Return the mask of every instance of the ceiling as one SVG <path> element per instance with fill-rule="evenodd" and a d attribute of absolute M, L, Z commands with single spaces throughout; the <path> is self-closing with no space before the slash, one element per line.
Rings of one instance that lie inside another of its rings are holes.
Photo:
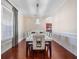
<path fill-rule="evenodd" d="M 37 16 L 35 15 L 42 16 L 52 16 L 54 12 L 62 6 L 63 6 L 63 4 L 67 1 L 65 0 L 9 0 L 9 2 L 19 10 L 19 13 L 20 11 L 23 15 L 28 16 Z M 38 3 L 39 5 L 38 9 L 36 5 Z"/>

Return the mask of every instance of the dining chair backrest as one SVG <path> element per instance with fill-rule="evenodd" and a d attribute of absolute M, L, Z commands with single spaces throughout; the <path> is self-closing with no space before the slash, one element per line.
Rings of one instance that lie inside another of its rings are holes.
<path fill-rule="evenodd" d="M 40 35 L 34 35 L 33 38 L 33 49 L 36 50 L 41 50 L 45 49 L 45 37 L 46 36 L 42 35 L 38 34 Z"/>

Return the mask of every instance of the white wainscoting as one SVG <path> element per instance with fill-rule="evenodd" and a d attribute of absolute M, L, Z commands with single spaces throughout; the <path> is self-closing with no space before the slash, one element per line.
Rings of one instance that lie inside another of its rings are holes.
<path fill-rule="evenodd" d="M 2 54 L 8 50 L 8 49 L 12 48 L 12 39 L 8 39 L 4 40 L 1 40 L 1 54 Z"/>
<path fill-rule="evenodd" d="M 7 51 L 11 48 L 12 48 L 12 38 L 9 39 L 1 40 L 1 54 L 2 54 Z M 24 39 L 23 36 L 21 37 L 19 37 L 18 42 L 19 43 Z"/>
<path fill-rule="evenodd" d="M 77 35 L 74 33 L 67 33 L 69 32 L 65 33 L 67 32 L 63 33 L 59 33 L 55 32 L 53 34 L 53 40 L 60 44 L 62 46 L 66 49 L 73 54 L 77 56 Z"/>
<path fill-rule="evenodd" d="M 18 43 L 20 43 L 24 38 L 25 40 L 24 34 L 25 33 L 20 33 L 22 34 L 18 34 Z"/>

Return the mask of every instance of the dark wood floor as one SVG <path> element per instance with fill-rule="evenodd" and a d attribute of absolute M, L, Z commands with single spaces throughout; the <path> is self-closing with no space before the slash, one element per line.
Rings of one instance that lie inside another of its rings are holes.
<path fill-rule="evenodd" d="M 28 58 L 26 56 L 26 43 L 24 39 L 22 42 L 18 44 L 19 45 L 14 48 L 12 48 L 3 54 L 1 55 L 1 59 L 29 59 L 33 59 L 33 54 L 32 56 L 31 50 L 29 55 Z M 52 42 L 52 46 L 51 44 L 52 50 L 52 54 L 51 59 L 76 59 L 78 58 L 72 54 L 65 49 L 61 46 L 55 42 L 53 40 Z M 46 49 L 45 54 L 44 53 L 43 55 L 44 51 L 38 51 L 34 52 L 34 59 L 50 59 L 49 57 L 49 53 L 47 52 L 48 50 L 47 51 Z"/>

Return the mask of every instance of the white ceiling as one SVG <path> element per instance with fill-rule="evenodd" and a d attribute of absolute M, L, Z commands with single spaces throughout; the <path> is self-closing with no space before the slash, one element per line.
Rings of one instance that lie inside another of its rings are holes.
<path fill-rule="evenodd" d="M 29 16 L 33 16 L 37 15 L 37 10 L 36 3 L 39 3 L 39 7 L 38 14 L 40 16 L 49 16 L 53 15 L 53 12 L 57 10 L 59 8 L 64 4 L 65 1 L 66 3 L 66 0 L 9 0 L 10 3 L 14 5 L 12 6 L 14 6 L 24 15 Z"/>

